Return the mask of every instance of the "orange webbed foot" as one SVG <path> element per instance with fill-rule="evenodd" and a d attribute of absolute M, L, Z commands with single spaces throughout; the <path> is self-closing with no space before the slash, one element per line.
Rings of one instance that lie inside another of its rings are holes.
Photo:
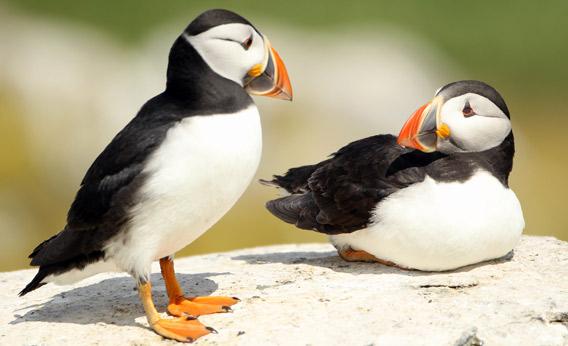
<path fill-rule="evenodd" d="M 149 325 L 156 333 L 166 338 L 173 339 L 182 342 L 192 342 L 201 337 L 211 333 L 217 333 L 214 329 L 206 326 L 193 317 L 186 316 L 172 319 L 162 318 L 156 309 L 152 299 L 151 284 L 150 282 L 139 282 L 138 287 L 140 298 L 144 308 Z"/>
<path fill-rule="evenodd" d="M 338 250 L 339 256 L 344 260 L 350 262 L 358 262 L 377 263 L 384 264 L 382 265 L 395 267 L 401 269 L 408 270 L 407 268 L 403 268 L 392 262 L 387 260 L 380 259 L 369 253 L 365 251 L 361 250 L 354 250 L 349 247 L 342 249 Z"/>
<path fill-rule="evenodd" d="M 174 316 L 184 316 L 188 315 L 197 317 L 198 316 L 217 313 L 231 312 L 231 306 L 239 302 L 239 299 L 234 297 L 213 296 L 197 297 L 186 297 L 179 283 L 176 279 L 172 257 L 165 257 L 160 259 L 160 265 L 166 288 L 167 294 L 169 298 L 169 304 L 167 309 L 168 313 Z"/>
<path fill-rule="evenodd" d="M 180 342 L 192 342 L 203 336 L 212 333 L 218 333 L 212 328 L 204 325 L 196 319 L 189 317 L 179 317 L 181 318 L 169 319 L 161 318 L 155 321 L 151 326 L 156 333 L 166 338 L 173 339 Z"/>
<path fill-rule="evenodd" d="M 171 301 L 167 308 L 169 314 L 176 316 L 181 316 L 188 315 L 197 317 L 198 316 L 217 313 L 232 312 L 231 306 L 239 302 L 239 298 L 231 297 L 215 296 L 195 297 L 187 298 L 182 296 Z"/>

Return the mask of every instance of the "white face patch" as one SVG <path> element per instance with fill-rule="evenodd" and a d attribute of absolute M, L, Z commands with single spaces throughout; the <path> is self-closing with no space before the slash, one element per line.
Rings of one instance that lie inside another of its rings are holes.
<path fill-rule="evenodd" d="M 450 129 L 450 137 L 444 140 L 438 139 L 438 150 L 447 153 L 463 151 L 472 152 L 484 151 L 499 145 L 507 136 L 511 130 L 511 123 L 507 116 L 491 101 L 485 97 L 474 93 L 469 93 L 450 99 L 445 102 L 441 109 L 440 118 L 441 122 L 447 124 Z M 468 117 L 464 116 L 463 110 L 467 103 L 476 114 Z"/>
<path fill-rule="evenodd" d="M 235 23 L 220 25 L 212 28 L 195 36 L 191 36 L 184 33 L 183 36 L 197 51 L 214 72 L 243 86 L 243 79 L 251 68 L 257 64 L 262 64 L 265 59 L 266 51 L 264 45 L 264 39 L 254 28 L 246 24 Z M 253 40 L 248 50 L 241 44 L 249 39 Z"/>

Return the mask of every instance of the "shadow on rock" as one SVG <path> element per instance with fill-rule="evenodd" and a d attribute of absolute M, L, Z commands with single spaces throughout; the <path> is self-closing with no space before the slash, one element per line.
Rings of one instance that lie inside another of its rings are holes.
<path fill-rule="evenodd" d="M 137 325 L 135 319 L 144 315 L 144 311 L 140 302 L 134 280 L 129 276 L 107 279 L 92 285 L 72 289 L 55 295 L 48 302 L 24 308 L 35 308 L 20 316 L 15 310 L 14 319 L 10 324 L 16 324 L 31 321 L 83 324 L 103 323 L 118 325 Z M 212 273 L 190 274 L 177 273 L 177 278 L 188 296 L 209 295 L 216 291 L 219 286 L 208 277 L 223 275 L 230 273 Z M 168 302 L 163 280 L 160 274 L 152 274 L 153 290 L 154 301 L 158 311 L 165 311 Z"/>
<path fill-rule="evenodd" d="M 269 263 L 296 264 L 304 264 L 326 268 L 338 272 L 354 274 L 396 274 L 410 276 L 422 276 L 433 275 L 441 273 L 450 273 L 467 272 L 481 266 L 500 264 L 510 261 L 513 257 L 513 251 L 502 257 L 494 260 L 486 261 L 462 267 L 454 270 L 439 272 L 428 272 L 416 270 L 408 270 L 376 263 L 354 262 L 348 262 L 340 258 L 335 251 L 317 252 L 311 252 L 300 251 L 296 252 L 284 252 L 267 254 L 249 255 L 244 255 L 232 257 L 233 260 L 240 260 L 245 261 L 250 264 L 258 264 L 260 265 Z"/>

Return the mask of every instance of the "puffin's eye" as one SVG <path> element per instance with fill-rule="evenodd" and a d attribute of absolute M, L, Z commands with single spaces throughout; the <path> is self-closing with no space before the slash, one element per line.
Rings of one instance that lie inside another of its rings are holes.
<path fill-rule="evenodd" d="M 471 107 L 469 103 L 469 101 L 467 101 L 462 110 L 464 117 L 470 117 L 476 114 L 474 110 Z"/>
<path fill-rule="evenodd" d="M 252 46 L 253 40 L 253 36 L 251 35 L 244 41 L 241 44 L 245 50 L 247 50 Z"/>

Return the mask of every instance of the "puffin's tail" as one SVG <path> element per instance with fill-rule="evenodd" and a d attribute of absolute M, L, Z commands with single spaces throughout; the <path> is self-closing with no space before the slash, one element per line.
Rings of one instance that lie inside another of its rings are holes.
<path fill-rule="evenodd" d="M 19 293 L 20 297 L 46 284 L 45 279 L 51 275 L 58 276 L 62 275 L 74 269 L 83 270 L 88 265 L 104 259 L 104 252 L 100 250 L 96 250 L 86 254 L 75 255 L 74 257 L 65 256 L 65 251 L 62 251 L 67 245 L 71 237 L 75 237 L 82 236 L 81 233 L 73 233 L 62 231 L 43 242 L 36 247 L 29 256 L 32 266 L 38 266 L 39 270 L 31 282 L 27 284 L 25 288 Z M 76 242 L 71 242 L 71 244 L 76 244 Z"/>
<path fill-rule="evenodd" d="M 266 202 L 266 208 L 275 216 L 287 223 L 293 224 L 299 228 L 309 230 L 317 230 L 317 223 L 316 219 L 318 212 L 318 210 L 311 193 L 291 195 Z"/>
<path fill-rule="evenodd" d="M 30 283 L 28 283 L 24 289 L 20 293 L 19 291 L 19 296 L 22 296 L 46 284 L 45 282 L 41 282 L 52 272 L 49 271 L 47 266 L 40 266 L 38 273 L 35 276 Z M 32 252 L 28 257 L 28 258 L 32 259 L 32 266 L 33 264 L 33 259 L 41 250 L 45 248 L 50 241 L 56 238 L 57 234 L 39 244 Z"/>
<path fill-rule="evenodd" d="M 28 283 L 22 291 L 17 295 L 22 296 L 23 296 L 28 293 L 46 284 L 46 283 L 42 281 L 50 274 L 49 270 L 48 269 L 47 271 L 45 267 L 40 267 L 39 271 L 38 272 L 35 276 L 30 283 Z"/>
<path fill-rule="evenodd" d="M 280 188 L 291 194 L 300 194 L 309 192 L 308 181 L 311 176 L 321 165 L 325 164 L 330 160 L 326 160 L 318 164 L 298 167 L 289 169 L 284 175 L 274 175 L 272 180 L 268 180 L 260 179 L 260 183 L 264 185 Z"/>

